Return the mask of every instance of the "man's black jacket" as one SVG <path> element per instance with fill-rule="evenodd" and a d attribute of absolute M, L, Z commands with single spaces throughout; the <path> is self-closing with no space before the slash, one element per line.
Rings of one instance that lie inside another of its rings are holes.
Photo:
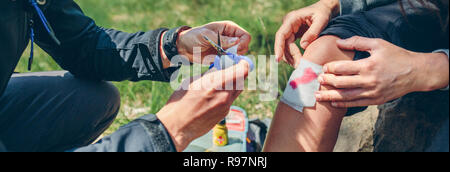
<path fill-rule="evenodd" d="M 111 29 L 107 29 L 97 26 L 92 19 L 84 15 L 79 6 L 72 0 L 46 0 L 44 4 L 39 5 L 55 33 L 61 44 L 57 45 L 53 39 L 49 36 L 36 12 L 30 5 L 29 0 L 0 0 L 0 96 L 2 95 L 9 80 L 20 58 L 30 41 L 30 21 L 33 20 L 36 43 L 51 56 L 64 69 L 69 71 L 77 77 L 110 81 L 121 81 L 125 80 L 138 81 L 142 80 L 169 81 L 173 69 L 163 70 L 159 47 L 161 33 L 168 29 L 160 29 L 153 31 L 133 33 L 127 33 Z M 79 150 L 83 151 L 176 151 L 166 130 L 155 117 L 148 116 L 134 122 L 118 132 L 121 137 L 115 135 L 105 138 L 103 144 L 92 145 Z M 126 135 L 136 135 L 136 133 L 143 133 L 149 137 L 146 138 L 124 140 Z M 0 141 L 0 151 L 5 150 Z"/>

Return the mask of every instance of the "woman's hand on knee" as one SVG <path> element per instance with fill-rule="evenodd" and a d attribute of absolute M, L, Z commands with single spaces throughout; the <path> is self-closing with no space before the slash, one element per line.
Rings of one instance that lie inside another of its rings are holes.
<path fill-rule="evenodd" d="M 357 61 L 339 61 L 326 64 L 324 68 L 324 74 L 319 77 L 320 84 L 331 86 L 335 88 L 334 90 L 322 91 L 317 92 L 316 97 L 318 101 L 332 102 L 333 107 L 340 107 L 344 108 L 374 105 L 379 105 L 403 96 L 409 93 L 419 91 L 430 91 L 446 87 L 448 85 L 449 69 L 449 63 L 446 55 L 437 53 L 420 53 L 412 52 L 396 46 L 384 40 L 359 37 L 354 37 L 346 40 L 339 40 L 337 44 L 339 48 L 347 50 L 365 51 L 371 54 L 369 58 Z"/>
<path fill-rule="evenodd" d="M 275 50 L 277 61 L 281 61 L 282 59 L 291 65 L 295 67 L 296 62 L 302 55 L 300 50 L 295 43 L 297 39 L 301 38 L 300 44 L 303 49 L 305 49 L 314 41 L 318 38 L 320 33 L 327 25 L 329 21 L 332 17 L 336 16 L 339 10 L 339 0 L 321 0 L 315 4 L 308 7 L 304 8 L 291 12 L 284 17 L 283 23 L 276 35 L 275 46 Z"/>

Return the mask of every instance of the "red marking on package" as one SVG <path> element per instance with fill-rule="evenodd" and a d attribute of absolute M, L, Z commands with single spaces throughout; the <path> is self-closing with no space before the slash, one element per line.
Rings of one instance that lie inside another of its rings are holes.
<path fill-rule="evenodd" d="M 244 132 L 245 130 L 245 118 L 246 118 L 243 112 L 240 111 L 235 109 L 232 109 L 230 112 L 229 116 L 227 116 L 227 123 L 226 125 L 229 131 L 235 131 Z"/>
<path fill-rule="evenodd" d="M 305 69 L 303 76 L 300 77 L 294 80 L 289 83 L 290 85 L 293 89 L 297 89 L 299 84 L 300 85 L 307 84 L 313 81 L 318 78 L 318 75 L 314 72 L 312 68 L 309 68 Z"/>

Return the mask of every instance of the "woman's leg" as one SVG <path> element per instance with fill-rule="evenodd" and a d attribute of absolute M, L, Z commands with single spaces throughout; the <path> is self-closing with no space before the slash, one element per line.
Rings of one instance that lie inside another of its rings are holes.
<path fill-rule="evenodd" d="M 316 104 L 316 107 L 304 109 L 304 114 L 297 111 L 282 102 L 280 102 L 277 109 L 265 144 L 264 151 L 269 152 L 299 151 L 316 152 L 326 152 L 333 151 L 337 138 L 341 123 L 347 111 L 346 109 L 337 109 L 332 107 L 330 103 L 326 103 L 320 102 Z M 343 51 L 337 48 L 336 42 L 339 38 L 335 36 L 323 36 L 317 40 L 307 48 L 303 58 L 311 62 L 321 65 L 323 65 L 329 62 L 343 60 L 352 60 L 354 56 L 354 52 Z M 328 87 L 321 87 L 322 91 Z"/>
<path fill-rule="evenodd" d="M 0 139 L 8 151 L 42 152 L 53 151 L 62 151 L 90 144 L 108 128 L 115 118 L 120 107 L 120 96 L 118 91 L 112 84 L 105 82 L 84 80 L 75 78 L 70 73 L 63 71 L 50 72 L 18 74 L 13 75 L 4 94 L 0 98 Z"/>

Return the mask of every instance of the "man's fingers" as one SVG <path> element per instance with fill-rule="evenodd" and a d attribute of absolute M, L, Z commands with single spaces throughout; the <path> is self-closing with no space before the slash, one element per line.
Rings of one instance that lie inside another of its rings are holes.
<path fill-rule="evenodd" d="M 341 49 L 348 50 L 352 50 L 370 52 L 375 49 L 378 48 L 380 43 L 383 42 L 382 40 L 378 39 L 367 38 L 358 36 L 354 36 L 354 37 L 348 39 L 342 40 L 337 40 L 337 46 Z"/>
<path fill-rule="evenodd" d="M 361 61 L 335 61 L 326 64 L 323 69 L 324 71 L 324 73 L 328 73 L 338 75 L 352 75 L 359 74 L 361 70 Z"/>
<path fill-rule="evenodd" d="M 313 42 L 319 37 L 319 35 L 322 31 L 327 25 L 327 20 L 320 18 L 319 18 L 314 21 L 313 21 L 311 26 L 310 27 L 304 34 L 301 39 L 300 44 L 303 49 L 305 49 Z"/>
<path fill-rule="evenodd" d="M 289 64 L 289 65 L 294 66 L 295 64 L 294 58 L 289 51 L 289 48 L 286 48 L 284 54 L 284 61 Z M 286 45 L 290 45 L 287 43 L 286 41 Z"/>
<path fill-rule="evenodd" d="M 372 99 L 362 99 L 360 100 L 344 102 L 333 102 L 331 103 L 333 107 L 338 108 L 345 108 L 358 107 L 362 107 L 367 106 L 376 105 L 376 100 Z"/>
<path fill-rule="evenodd" d="M 284 55 L 287 44 L 286 46 L 286 42 L 291 36 L 295 36 L 295 35 L 298 31 L 300 27 L 303 23 L 302 18 L 296 17 L 295 14 L 288 14 L 283 24 L 277 32 L 275 40 L 275 52 L 277 60 L 277 61 L 281 61 L 281 60 L 285 54 Z"/>
<path fill-rule="evenodd" d="M 301 52 L 299 48 L 296 44 L 295 42 L 296 38 L 293 36 L 291 36 L 288 41 L 288 46 L 289 52 L 293 58 L 293 63 L 294 61 L 293 65 L 295 66 L 296 65 L 296 61 L 298 61 L 301 57 L 302 59 L 302 55 Z"/>
<path fill-rule="evenodd" d="M 362 77 L 360 75 L 344 76 L 339 76 L 332 74 L 323 74 L 318 77 L 320 84 L 325 85 L 333 86 L 333 87 L 342 89 L 345 88 L 362 88 L 369 87 L 369 83 Z"/>
<path fill-rule="evenodd" d="M 285 46 L 286 38 L 289 33 L 289 31 L 288 33 L 284 27 L 283 29 L 283 25 L 278 31 L 276 35 L 274 48 L 276 57 L 276 60 L 279 62 L 283 59 L 285 50 Z"/>
<path fill-rule="evenodd" d="M 360 88 L 356 88 L 358 89 L 342 89 L 330 90 L 320 91 L 316 93 L 316 97 L 317 101 L 324 102 L 329 102 L 348 101 L 352 101 L 364 98 L 368 98 L 368 90 Z"/>

